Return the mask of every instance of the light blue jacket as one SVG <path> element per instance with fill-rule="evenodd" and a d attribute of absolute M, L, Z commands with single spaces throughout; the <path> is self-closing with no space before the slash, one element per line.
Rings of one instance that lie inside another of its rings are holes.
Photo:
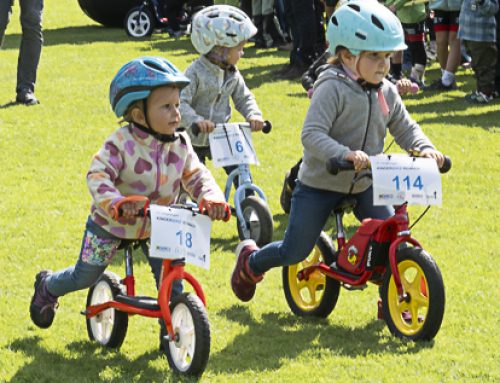
<path fill-rule="evenodd" d="M 430 0 L 429 4 L 429 8 L 432 10 L 453 11 L 460 11 L 462 2 L 464 0 Z"/>
<path fill-rule="evenodd" d="M 242 76 L 238 69 L 232 71 L 228 69 L 224 70 L 208 60 L 205 56 L 201 56 L 188 67 L 184 74 L 191 80 L 189 85 L 182 90 L 180 110 L 182 118 L 181 126 L 185 127 L 191 139 L 193 147 L 209 147 L 208 133 L 201 133 L 197 136 L 193 135 L 190 128 L 193 123 L 203 120 L 209 120 L 215 123 L 226 123 L 231 119 L 232 111 L 230 103 L 231 98 L 236 108 L 247 121 L 252 116 L 263 115 L 258 107 L 254 96 L 246 85 Z"/>

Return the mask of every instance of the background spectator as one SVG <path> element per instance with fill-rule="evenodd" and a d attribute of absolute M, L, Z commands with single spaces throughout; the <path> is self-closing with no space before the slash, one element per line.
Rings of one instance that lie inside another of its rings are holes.
<path fill-rule="evenodd" d="M 462 7 L 460 12 L 458 36 L 463 41 L 468 53 L 471 57 L 471 64 L 476 80 L 476 90 L 466 96 L 466 100 L 474 103 L 485 104 L 490 102 L 493 98 L 494 87 L 497 56 L 496 35 L 496 26 L 495 15 L 499 8 L 498 0 L 463 0 Z"/>
<path fill-rule="evenodd" d="M 22 36 L 19 54 L 17 71 L 16 102 L 26 105 L 35 105 L 39 103 L 34 94 L 37 71 L 43 43 L 42 30 L 42 15 L 44 4 L 44 0 L 19 0 L 20 10 L 20 19 L 22 30 Z M 0 47 L 2 46 L 6 28 L 9 22 L 14 0 L 0 0 Z"/>

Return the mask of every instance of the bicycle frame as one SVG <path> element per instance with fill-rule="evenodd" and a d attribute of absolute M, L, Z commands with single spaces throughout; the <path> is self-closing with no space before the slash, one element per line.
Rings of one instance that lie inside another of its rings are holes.
<path fill-rule="evenodd" d="M 135 314 L 148 317 L 157 318 L 164 318 L 169 340 L 175 340 L 175 333 L 172 325 L 171 314 L 169 304 L 172 290 L 173 280 L 180 279 L 187 281 L 206 307 L 206 300 L 202 288 L 198 281 L 189 273 L 184 270 L 185 263 L 183 259 L 170 260 L 169 258 L 162 261 L 161 282 L 158 292 L 157 300 L 159 309 L 150 309 L 138 307 L 134 304 L 121 302 L 114 300 L 92 306 L 87 307 L 85 313 L 86 317 L 90 318 L 98 314 L 107 309 L 112 308 L 134 315 Z M 125 249 L 125 263 L 126 277 L 122 280 L 126 288 L 126 297 L 135 297 L 135 280 L 133 272 L 132 244 L 128 244 Z"/>
<path fill-rule="evenodd" d="M 409 222 L 407 210 L 407 205 L 404 204 L 397 207 L 394 215 L 381 222 L 376 234 L 373 239 L 381 243 L 386 242 L 390 243 L 388 255 L 389 259 L 389 263 L 400 300 L 405 299 L 405 294 L 402 287 L 401 278 L 397 266 L 396 251 L 401 243 L 409 243 L 416 247 L 423 248 L 418 241 L 411 237 L 411 233 L 409 229 Z M 352 286 L 362 286 L 367 283 L 375 272 L 383 273 L 386 267 L 376 267 L 372 270 L 367 270 L 367 261 L 365 261 L 362 267 L 364 271 L 358 276 L 339 269 L 335 269 L 321 262 L 301 270 L 296 277 L 300 280 L 307 280 L 312 273 L 317 270 L 326 276 L 337 280 L 345 284 Z M 336 213 L 338 255 L 346 244 L 342 221 L 342 213 Z M 368 250 L 367 260 L 371 258 L 371 250 Z"/>
<path fill-rule="evenodd" d="M 234 206 L 238 218 L 240 223 L 245 226 L 243 212 L 241 208 L 241 202 L 245 197 L 245 190 L 252 190 L 256 192 L 261 199 L 267 202 L 265 195 L 261 188 L 256 185 L 252 183 L 251 176 L 250 168 L 248 164 L 239 164 L 237 168 L 232 171 L 228 176 L 225 187 L 224 193 L 226 201 L 229 201 L 230 194 L 233 183 L 235 177 L 238 177 L 238 181 L 239 185 L 236 189 L 233 196 Z"/>

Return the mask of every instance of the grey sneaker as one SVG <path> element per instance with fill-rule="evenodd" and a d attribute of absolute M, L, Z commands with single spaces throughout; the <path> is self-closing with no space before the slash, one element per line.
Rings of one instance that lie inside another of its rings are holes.
<path fill-rule="evenodd" d="M 465 96 L 465 100 L 468 102 L 476 104 L 488 104 L 493 100 L 493 96 L 491 95 L 489 96 L 479 91 L 475 91 L 470 94 Z"/>
<path fill-rule="evenodd" d="M 49 328 L 54 320 L 55 312 L 58 305 L 58 298 L 49 293 L 47 289 L 45 280 L 52 272 L 49 270 L 43 270 L 36 275 L 34 286 L 34 294 L 31 301 L 30 308 L 30 315 L 33 322 L 40 328 Z"/>

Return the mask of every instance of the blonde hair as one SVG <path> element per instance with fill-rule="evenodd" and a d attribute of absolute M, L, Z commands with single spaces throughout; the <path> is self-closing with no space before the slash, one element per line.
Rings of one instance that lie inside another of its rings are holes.
<path fill-rule="evenodd" d="M 125 123 L 129 123 L 133 122 L 132 111 L 133 109 L 138 108 L 142 111 L 143 111 L 143 100 L 138 100 L 129 105 L 122 118 L 119 122 L 120 124 Z"/>

